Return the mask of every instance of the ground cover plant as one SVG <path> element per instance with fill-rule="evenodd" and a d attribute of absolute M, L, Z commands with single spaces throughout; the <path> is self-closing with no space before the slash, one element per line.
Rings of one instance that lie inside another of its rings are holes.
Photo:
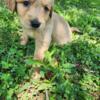
<path fill-rule="evenodd" d="M 71 26 L 74 26 L 79 28 L 81 32 L 81 35 L 77 34 L 78 33 L 73 34 L 73 41 L 70 43 L 66 45 L 62 46 L 58 46 L 55 44 L 51 45 L 51 46 L 48 52 L 46 52 L 45 58 L 43 62 L 34 61 L 32 58 L 33 53 L 34 49 L 34 40 L 30 39 L 29 43 L 25 46 L 21 46 L 19 43 L 19 34 L 21 31 L 21 27 L 19 23 L 19 19 L 18 19 L 16 14 L 15 13 L 11 13 L 4 5 L 4 4 L 3 0 L 0 0 L 0 100 L 16 100 L 16 96 L 18 92 L 21 97 L 23 94 L 24 100 L 27 100 L 27 97 L 35 95 L 38 91 L 49 91 L 50 95 L 50 97 L 49 95 L 50 100 L 99 100 L 100 98 L 100 80 L 99 82 L 100 75 L 99 77 L 100 71 L 100 7 L 99 9 L 100 1 L 98 0 L 62 0 L 56 0 L 54 10 L 62 16 L 69 22 Z M 33 68 L 36 64 L 41 66 L 41 76 L 42 80 L 40 81 L 35 81 L 31 79 L 32 71 L 33 73 Z M 34 84 L 37 91 L 31 92 L 30 91 L 32 87 L 32 84 Z M 46 79 L 44 80 L 43 81 L 45 75 Z"/>

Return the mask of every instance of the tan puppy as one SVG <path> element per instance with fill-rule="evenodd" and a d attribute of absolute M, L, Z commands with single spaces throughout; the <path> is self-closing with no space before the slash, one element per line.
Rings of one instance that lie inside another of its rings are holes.
<path fill-rule="evenodd" d="M 64 19 L 60 16 L 56 14 L 56 13 L 52 11 L 54 3 L 54 0 L 6 0 L 8 6 L 11 11 L 16 11 L 18 14 L 22 25 L 23 31 L 21 38 L 21 44 L 24 45 L 27 43 L 29 35 L 30 36 L 34 38 L 35 38 L 35 48 L 34 59 L 41 60 L 43 60 L 45 52 L 47 51 L 50 45 L 51 41 L 52 41 L 61 45 L 71 41 L 72 39 L 72 34 L 71 29 L 68 23 L 64 21 Z"/>

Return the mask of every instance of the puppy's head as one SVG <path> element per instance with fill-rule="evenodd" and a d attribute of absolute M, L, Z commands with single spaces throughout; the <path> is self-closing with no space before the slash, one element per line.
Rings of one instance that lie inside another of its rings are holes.
<path fill-rule="evenodd" d="M 39 29 L 37 28 L 42 29 L 47 25 L 45 24 L 49 21 L 48 20 L 52 18 L 52 8 L 54 4 L 54 0 L 6 0 L 7 2 L 8 7 L 11 11 L 15 11 L 16 10 L 20 18 L 21 22 L 23 26 L 24 27 L 30 29 L 28 28 L 34 29 Z"/>

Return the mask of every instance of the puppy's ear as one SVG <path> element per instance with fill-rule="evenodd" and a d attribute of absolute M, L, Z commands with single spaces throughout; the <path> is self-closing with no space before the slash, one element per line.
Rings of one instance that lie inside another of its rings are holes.
<path fill-rule="evenodd" d="M 16 4 L 15 0 L 6 0 L 6 4 L 8 8 L 9 9 L 13 12 L 14 12 L 16 8 Z"/>
<path fill-rule="evenodd" d="M 49 16 L 50 16 L 51 19 L 52 15 L 53 9 L 51 8 Z"/>

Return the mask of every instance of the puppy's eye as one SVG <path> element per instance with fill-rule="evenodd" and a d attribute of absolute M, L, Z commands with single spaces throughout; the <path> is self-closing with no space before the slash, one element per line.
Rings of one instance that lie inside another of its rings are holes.
<path fill-rule="evenodd" d="M 27 7 L 28 5 L 29 7 L 30 3 L 28 0 L 25 0 L 23 3 L 23 5 Z"/>
<path fill-rule="evenodd" d="M 46 6 L 44 6 L 44 9 L 45 11 L 49 11 L 49 8 Z"/>

